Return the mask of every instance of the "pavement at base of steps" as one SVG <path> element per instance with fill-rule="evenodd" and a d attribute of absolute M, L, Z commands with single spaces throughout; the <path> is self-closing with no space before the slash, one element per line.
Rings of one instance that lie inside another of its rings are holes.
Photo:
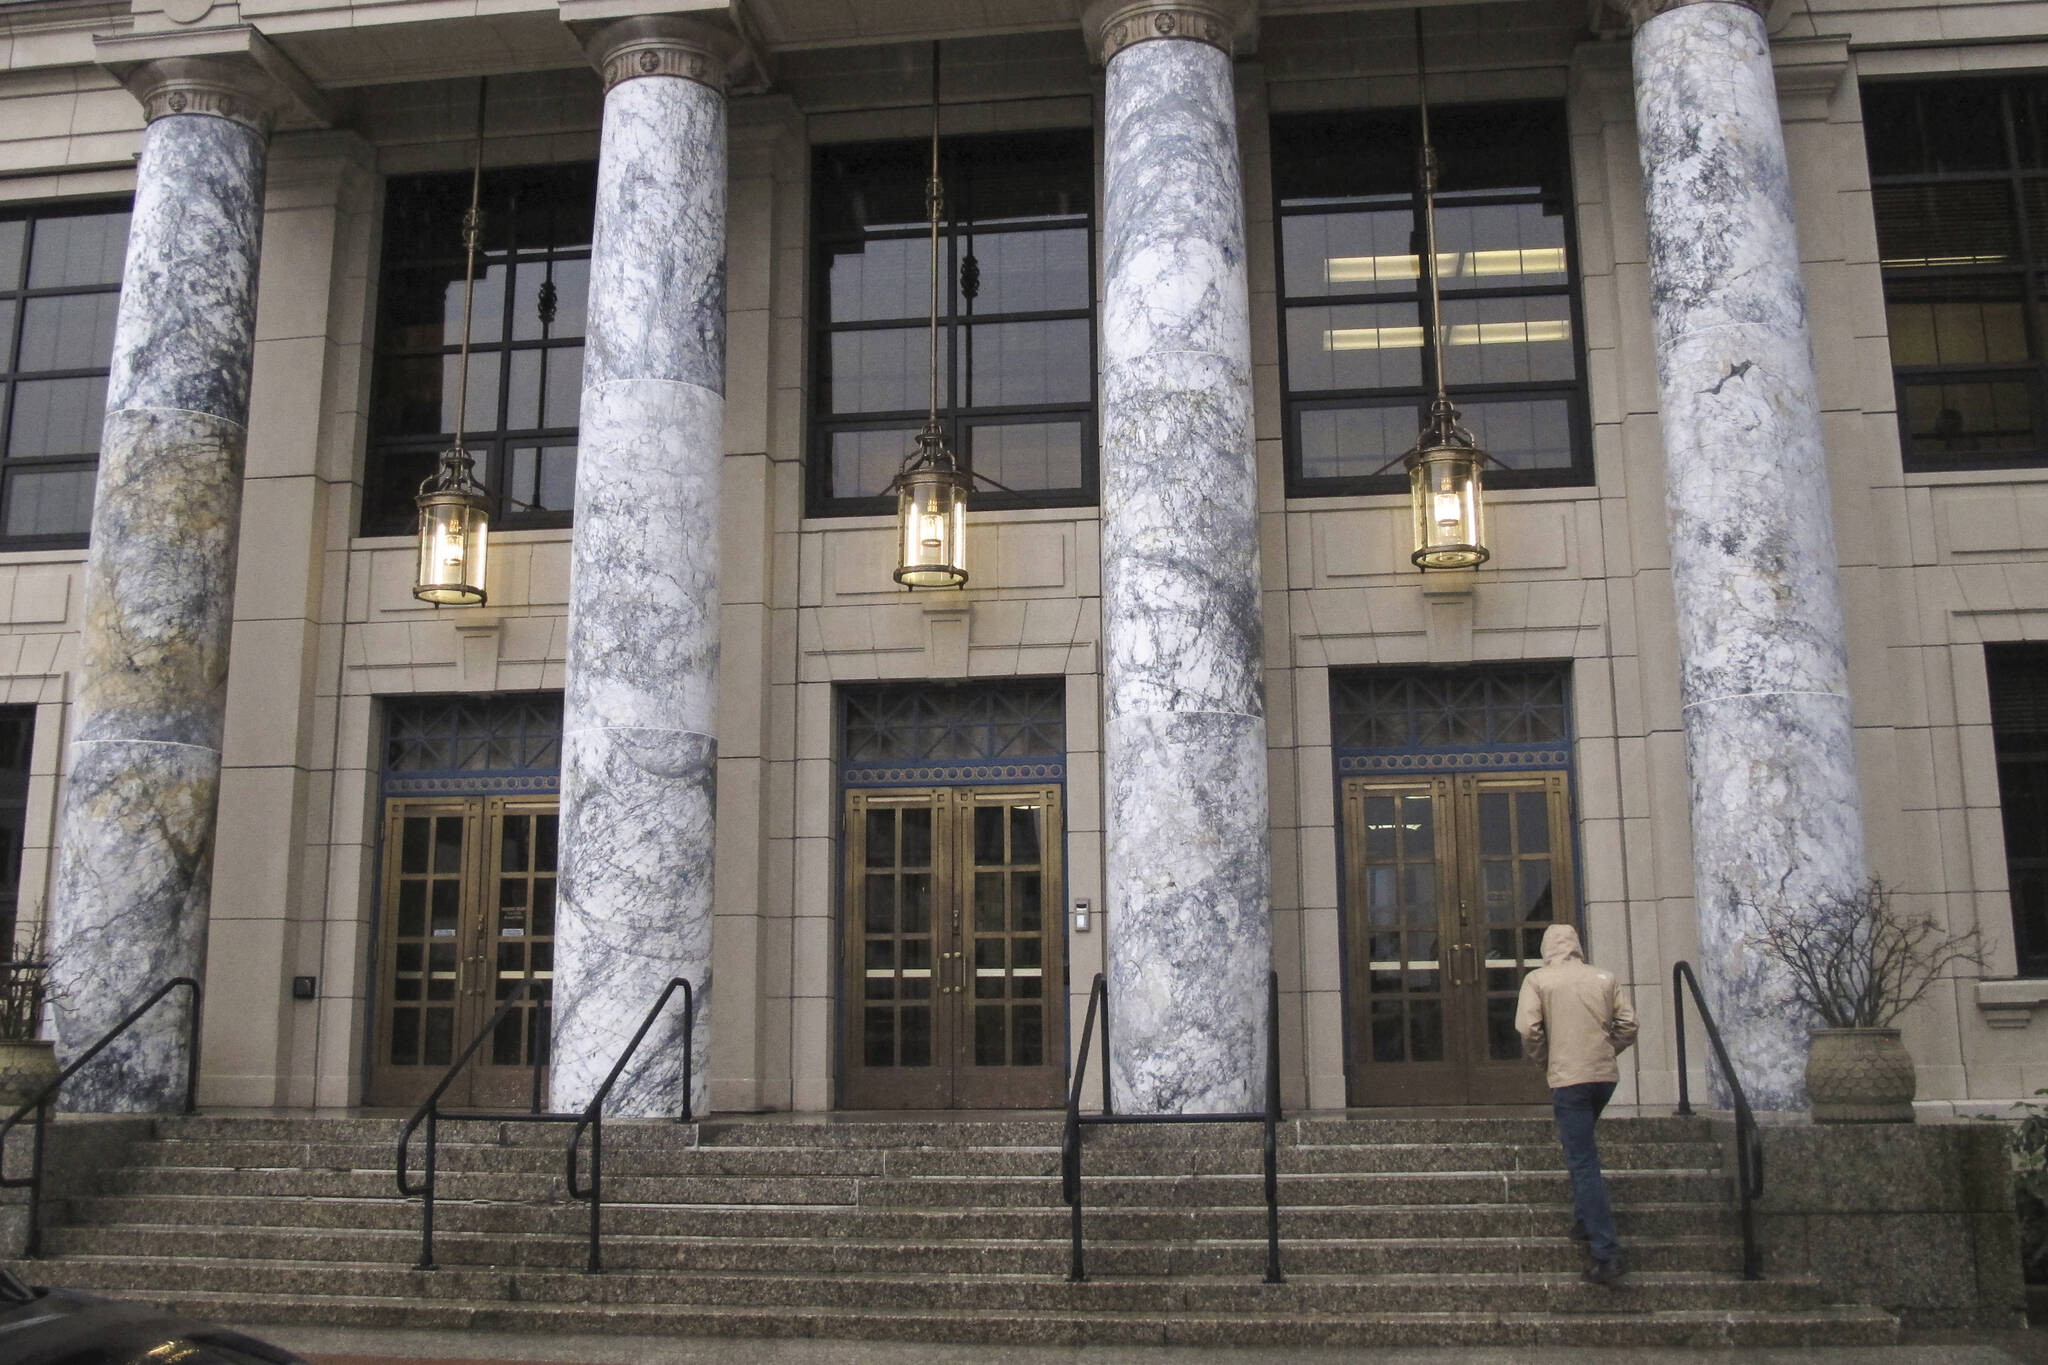
<path fill-rule="evenodd" d="M 1903 1344 L 1887 1347 L 1746 1348 L 1354 1348 L 1028 1347 L 802 1339 L 674 1338 L 441 1331 L 382 1331 L 266 1324 L 236 1329 L 294 1350 L 316 1365 L 1341 1365 L 1635 1365 L 2048 1365 L 2048 1325 L 2022 1331 L 1909 1332 Z"/>

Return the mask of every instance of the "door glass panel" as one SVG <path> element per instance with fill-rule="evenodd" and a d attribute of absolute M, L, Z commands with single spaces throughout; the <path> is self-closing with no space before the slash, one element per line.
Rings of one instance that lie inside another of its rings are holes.
<path fill-rule="evenodd" d="M 533 979 L 533 988 L 497 1026 L 490 1052 L 490 1064 L 505 1066 L 546 1066 L 550 1025 L 554 872 L 551 856 L 544 866 L 542 856 L 553 852 L 556 814 L 492 805 L 499 848 L 495 917 L 480 945 L 479 967 L 488 965 L 494 985 L 488 1000 L 493 1011 L 512 995 L 522 981 Z M 548 907 L 545 928 L 539 911 L 544 899 Z"/>
<path fill-rule="evenodd" d="M 930 1006 L 933 970 L 932 917 L 933 874 L 932 865 L 933 809 L 872 805 L 865 811 L 867 871 L 860 881 L 861 902 L 854 910 L 861 918 L 859 997 L 865 1002 L 862 1014 L 862 1058 L 871 1067 L 927 1067 L 932 1065 Z"/>

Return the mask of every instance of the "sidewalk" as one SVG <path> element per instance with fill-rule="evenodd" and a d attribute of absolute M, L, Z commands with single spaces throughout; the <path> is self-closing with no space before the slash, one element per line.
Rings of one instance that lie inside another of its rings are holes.
<path fill-rule="evenodd" d="M 817 1340 L 695 1339 L 595 1336 L 527 1336 L 485 1332 L 385 1331 L 271 1325 L 237 1328 L 297 1351 L 318 1365 L 1101 1365 L 1383 1365 L 1708 1365 L 2048 1365 L 2048 1330 L 1919 1334 L 1902 1346 L 1885 1348 L 1733 1349 L 1443 1348 L 1377 1349 L 1129 1347 L 1037 1348 Z"/>

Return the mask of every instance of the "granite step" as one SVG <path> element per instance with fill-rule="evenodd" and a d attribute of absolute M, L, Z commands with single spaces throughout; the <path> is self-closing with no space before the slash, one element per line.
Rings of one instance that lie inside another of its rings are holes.
<path fill-rule="evenodd" d="M 1888 1345 L 1898 1340 L 1897 1319 L 1877 1310 L 1853 1306 L 1731 1312 L 1722 1310 L 1633 1311 L 1623 1291 L 1614 1291 L 1601 1311 L 1558 1313 L 1453 1310 L 1415 1313 L 1384 1312 L 1339 1316 L 1254 1312 L 1227 1314 L 1203 1308 L 1169 1314 L 1042 1312 L 991 1315 L 969 1311 L 790 1310 L 662 1305 L 498 1303 L 203 1291 L 138 1295 L 176 1312 L 228 1322 L 330 1324 L 374 1328 L 533 1332 L 601 1332 L 619 1335 L 867 1339 L 1075 1347 L 1086 1345 L 1312 1346 L 1600 1346 L 1726 1348 Z"/>
<path fill-rule="evenodd" d="M 602 1246 L 608 1270 L 800 1272 L 804 1273 L 895 1272 L 935 1275 L 1031 1274 L 1065 1276 L 1069 1250 L 1060 1238 L 1011 1239 L 957 1238 L 926 1243 L 809 1238 L 633 1236 L 611 1231 Z M 315 1231 L 303 1228 L 187 1227 L 129 1224 L 59 1227 L 48 1232 L 44 1249 L 49 1256 L 139 1256 L 412 1264 L 421 1245 L 417 1229 Z M 1545 1237 L 1284 1238 L 1283 1261 L 1290 1273 L 1368 1275 L 1412 1273 L 1531 1273 L 1575 1271 L 1583 1265 L 1583 1250 L 1562 1235 Z M 1106 1274 L 1156 1276 L 1261 1275 L 1267 1251 L 1263 1238 L 1204 1238 L 1195 1243 L 1090 1239 L 1088 1264 Z M 455 1232 L 437 1229 L 434 1254 L 440 1265 L 579 1270 L 586 1260 L 587 1238 L 559 1233 Z M 1739 1248 L 1721 1237 L 1630 1238 L 1629 1265 L 1638 1271 L 1734 1271 L 1740 1268 Z"/>
<path fill-rule="evenodd" d="M 1043 1275 L 815 1274 L 766 1273 L 539 1270 L 449 1266 L 430 1271 L 388 1265 L 184 1257 L 169 1263 L 154 1257 L 121 1255 L 53 1257 L 37 1269 L 72 1288 L 169 1292 L 199 1290 L 535 1303 L 811 1308 L 916 1311 L 1176 1313 L 1190 1311 L 1337 1314 L 1450 1311 L 1615 1312 L 1618 1292 L 1584 1283 L 1575 1272 L 1415 1273 L 1373 1276 L 1293 1275 L 1277 1286 L 1246 1277 L 1094 1277 L 1081 1284 Z M 1787 1278 L 1750 1282 L 1728 1273 L 1632 1271 L 1625 1294 L 1629 1311 L 1783 1310 L 1816 1307 L 1819 1293 L 1810 1282 Z"/>
<path fill-rule="evenodd" d="M 836 1209 L 811 1206 L 708 1208 L 606 1202 L 603 1216 L 607 1236 L 962 1240 L 978 1238 L 1065 1239 L 1068 1229 L 1067 1209 Z M 389 1229 L 417 1231 L 421 1218 L 419 1200 L 399 1200 L 394 1193 L 381 1198 L 281 1200 L 271 1198 L 180 1195 L 84 1196 L 65 1200 L 56 1223 L 76 1228 L 139 1222 L 180 1230 L 197 1226 L 264 1227 L 295 1229 Z M 1570 1218 L 1561 1204 L 1412 1205 L 1282 1208 L 1282 1238 L 1543 1238 L 1559 1234 Z M 1199 1209 L 1090 1208 L 1085 1215 L 1089 1241 L 1263 1238 L 1263 1208 Z M 437 1228 L 499 1236 L 584 1235 L 588 1206 L 568 1203 L 558 1193 L 532 1202 L 437 1200 Z M 1625 1238 L 1735 1235 L 1734 1212 L 1721 1204 L 1633 1203 L 1617 1209 L 1618 1227 Z"/>
<path fill-rule="evenodd" d="M 612 1143 L 607 1135 L 605 1170 L 614 1175 L 795 1177 L 800 1176 L 1040 1176 L 1057 1174 L 1060 1157 L 1057 1147 L 752 1148 Z M 1563 1153 L 1555 1140 L 1542 1143 L 1289 1145 L 1280 1149 L 1278 1167 L 1286 1174 L 1494 1173 L 1512 1171 L 1562 1171 Z M 156 1141 L 142 1146 L 130 1161 L 135 1167 L 390 1172 L 396 1154 L 393 1145 L 217 1137 Z M 1085 1146 L 1084 1167 L 1092 1175 L 1237 1175 L 1261 1169 L 1258 1149 L 1213 1145 L 1150 1149 L 1125 1145 L 1103 1147 L 1091 1141 Z M 440 1171 L 556 1175 L 565 1165 L 566 1141 L 551 1145 L 441 1142 L 436 1155 Z M 1641 1143 L 1612 1143 L 1602 1152 L 1608 1169 L 1719 1169 L 1719 1149 L 1711 1143 Z M 410 1152 L 415 1170 L 425 1161 L 423 1144 Z"/>

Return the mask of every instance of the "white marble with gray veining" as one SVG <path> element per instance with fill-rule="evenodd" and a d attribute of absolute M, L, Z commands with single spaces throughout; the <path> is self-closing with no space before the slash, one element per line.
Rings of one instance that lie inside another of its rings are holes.
<path fill-rule="evenodd" d="M 1101 398 L 1106 876 L 1113 1078 L 1123 1112 L 1247 1111 L 1264 1104 L 1267 979 L 1271 960 L 1265 730 L 1244 224 L 1230 56 L 1199 41 L 1163 40 L 1134 44 L 1110 59 L 1107 72 Z"/>
<path fill-rule="evenodd" d="M 73 714 L 70 771 L 60 818 L 54 903 L 58 1040 L 65 1057 L 81 1052 L 165 980 L 203 974 L 231 620 L 266 158 L 262 136 L 245 126 L 212 116 L 181 115 L 156 119 L 145 134 L 119 309 L 85 583 L 80 675 Z M 66 1089 L 67 1108 L 151 1112 L 182 1103 L 186 1055 L 182 995 L 158 1007 Z"/>
<path fill-rule="evenodd" d="M 700 991 L 692 1102 L 701 1114 L 706 1103 L 719 609 L 718 570 L 723 397 L 725 117 L 720 95 L 680 77 L 647 76 L 615 85 L 605 104 L 576 492 L 562 782 L 562 840 L 551 1085 L 556 1109 L 586 1104 L 668 980 L 681 975 Z M 611 1098 L 610 1113 L 674 1114 L 683 1099 L 680 1001 L 645 1042 Z"/>
<path fill-rule="evenodd" d="M 1801 902 L 1861 885 L 1865 863 L 1846 673 L 1846 647 L 1818 407 L 1783 138 L 1762 18 L 1744 4 L 1699 2 L 1668 11 L 1642 25 L 1634 40 L 1635 90 L 1646 200 L 1691 801 L 1701 979 L 1754 1106 L 1802 1109 L 1807 1022 L 1791 1008 L 1786 983 L 1748 944 L 1756 905 Z"/>

